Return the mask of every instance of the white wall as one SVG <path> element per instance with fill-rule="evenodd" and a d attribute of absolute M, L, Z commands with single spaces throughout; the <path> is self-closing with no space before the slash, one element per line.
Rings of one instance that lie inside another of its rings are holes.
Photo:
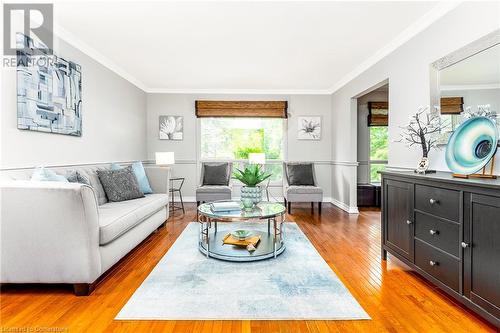
<path fill-rule="evenodd" d="M 285 158 L 290 161 L 312 161 L 316 163 L 316 171 L 319 184 L 323 187 L 327 201 L 331 194 L 330 186 L 331 182 L 331 96 L 327 95 L 242 95 L 186 94 L 147 94 L 147 140 L 148 158 L 152 160 L 156 151 L 175 151 L 176 164 L 173 168 L 173 176 L 185 177 L 186 181 L 183 190 L 183 195 L 190 200 L 194 199 L 196 186 L 200 177 L 198 149 L 198 121 L 195 115 L 195 100 L 287 100 L 289 116 L 287 123 L 287 142 L 285 154 Z M 184 116 L 184 141 L 174 141 L 158 140 L 159 115 L 179 115 Z M 322 117 L 322 137 L 320 141 L 305 141 L 296 139 L 297 127 L 297 118 L 301 115 L 318 115 Z M 272 189 L 273 196 L 282 197 L 282 191 L 280 186 Z M 235 187 L 233 195 L 239 198 L 239 189 Z"/>
<path fill-rule="evenodd" d="M 78 137 L 22 130 L 17 129 L 16 88 L 16 68 L 2 68 L 1 105 L 1 147 L 0 168 L 29 167 L 41 165 L 58 165 L 118 161 L 143 160 L 146 156 L 146 94 L 141 90 L 60 39 L 56 39 L 54 49 L 56 55 L 80 64 L 82 68 L 82 136 Z"/>
<path fill-rule="evenodd" d="M 357 103 L 351 99 L 388 78 L 390 87 L 389 96 L 390 113 L 389 122 L 389 166 L 414 168 L 421 154 L 417 149 L 411 150 L 396 141 L 400 131 L 399 126 L 405 125 L 411 114 L 415 112 L 420 105 L 430 105 L 429 64 L 500 27 L 499 6 L 497 2 L 480 3 L 464 2 L 431 26 L 354 79 L 332 95 L 332 133 L 333 137 L 332 154 L 333 161 L 346 161 L 347 163 L 335 165 L 332 171 L 332 198 L 351 207 L 356 207 L 356 165 L 351 163 L 357 159 L 356 146 L 356 133 L 357 115 L 354 111 Z M 431 168 L 444 170 L 443 151 L 435 151 L 430 154 Z M 496 173 L 500 172 L 499 164 Z"/>
<path fill-rule="evenodd" d="M 363 184 L 370 183 L 370 170 L 369 166 L 370 154 L 370 132 L 367 119 L 368 115 L 369 115 L 368 102 L 388 102 L 388 91 L 380 91 L 376 90 L 362 96 L 357 99 L 358 116 L 357 123 L 357 160 L 358 164 L 357 171 L 358 173 L 357 182 Z"/>

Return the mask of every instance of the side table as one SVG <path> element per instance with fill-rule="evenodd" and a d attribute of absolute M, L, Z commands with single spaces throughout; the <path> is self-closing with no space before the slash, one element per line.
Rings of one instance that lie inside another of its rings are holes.
<path fill-rule="evenodd" d="M 177 177 L 175 178 L 170 178 L 170 188 L 169 190 L 171 198 L 171 202 L 169 211 L 172 213 L 177 210 L 182 210 L 184 215 L 185 212 L 181 190 L 185 179 L 184 177 Z M 174 201 L 175 193 L 178 193 L 180 200 L 180 205 L 175 205 Z M 175 186 L 173 185 L 177 185 L 177 187 Z"/>

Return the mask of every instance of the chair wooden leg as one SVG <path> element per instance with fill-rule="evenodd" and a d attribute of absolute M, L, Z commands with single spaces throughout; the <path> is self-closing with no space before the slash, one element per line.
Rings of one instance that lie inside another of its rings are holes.
<path fill-rule="evenodd" d="M 311 202 L 311 214 L 315 213 L 314 212 L 314 202 Z"/>
<path fill-rule="evenodd" d="M 284 198 L 284 206 L 287 207 L 287 200 L 288 199 Z"/>
<path fill-rule="evenodd" d="M 291 214 L 291 202 L 288 202 L 288 213 Z"/>
<path fill-rule="evenodd" d="M 318 212 L 320 216 L 321 214 L 322 206 L 322 202 L 319 202 L 318 205 Z"/>
<path fill-rule="evenodd" d="M 197 207 L 201 205 L 199 204 L 202 202 L 198 201 L 197 202 Z"/>
<path fill-rule="evenodd" d="M 88 296 L 91 294 L 94 289 L 94 284 L 82 283 L 75 283 L 77 284 L 73 284 L 73 286 L 74 292 L 76 296 Z"/>

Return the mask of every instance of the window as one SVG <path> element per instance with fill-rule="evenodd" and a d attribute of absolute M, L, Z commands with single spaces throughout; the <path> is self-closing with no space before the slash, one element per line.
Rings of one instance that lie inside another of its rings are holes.
<path fill-rule="evenodd" d="M 284 120 L 279 118 L 201 118 L 201 131 L 200 139 L 201 141 L 200 156 L 202 160 L 230 160 L 237 161 L 235 167 L 243 167 L 249 153 L 265 153 L 266 157 L 266 170 L 273 174 L 271 180 L 281 180 L 282 176 L 282 167 L 284 139 Z"/>
<path fill-rule="evenodd" d="M 388 127 L 384 126 L 373 126 L 369 127 L 370 131 L 370 159 L 369 163 L 370 169 L 370 182 L 380 182 L 381 180 L 380 174 L 377 172 L 383 170 L 386 168 L 388 157 Z"/>

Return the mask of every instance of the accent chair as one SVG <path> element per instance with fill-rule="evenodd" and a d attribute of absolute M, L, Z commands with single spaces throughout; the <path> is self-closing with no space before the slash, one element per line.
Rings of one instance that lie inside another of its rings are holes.
<path fill-rule="evenodd" d="M 198 205 L 203 202 L 207 202 L 221 200 L 231 200 L 231 183 L 233 164 L 230 162 L 202 162 L 201 175 L 199 184 L 196 190 L 196 200 Z"/>
<path fill-rule="evenodd" d="M 315 202 L 318 202 L 318 212 L 321 214 L 323 195 L 323 189 L 317 185 L 317 180 L 316 180 L 314 164 L 311 162 L 284 162 L 283 168 L 284 172 L 284 176 L 283 178 L 284 184 L 283 188 L 284 192 L 284 202 L 288 209 L 288 213 L 291 213 L 291 202 L 311 202 L 311 211 L 313 212 Z"/>

